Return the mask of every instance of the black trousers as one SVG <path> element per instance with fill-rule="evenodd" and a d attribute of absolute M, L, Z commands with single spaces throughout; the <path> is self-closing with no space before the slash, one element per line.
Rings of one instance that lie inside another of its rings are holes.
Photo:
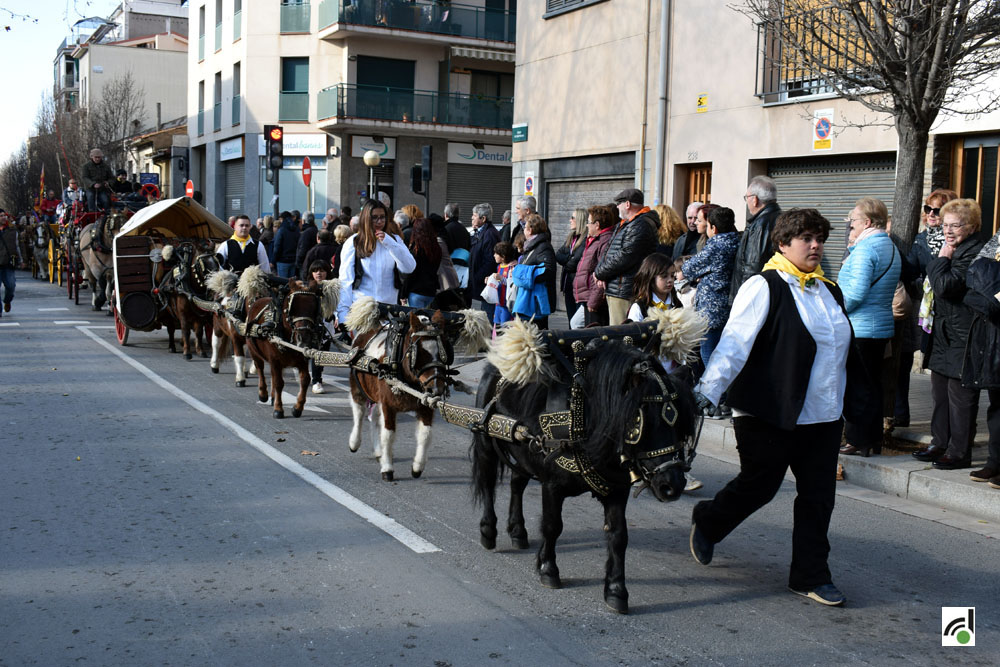
<path fill-rule="evenodd" d="M 987 465 L 1000 468 L 1000 389 L 988 389 L 989 404 L 987 410 L 987 422 L 989 435 L 988 454 Z"/>
<path fill-rule="evenodd" d="M 980 390 L 963 387 L 960 379 L 950 378 L 932 370 L 931 377 L 931 390 L 932 404 L 931 425 L 932 445 L 946 447 L 946 454 L 955 458 L 963 458 L 969 455 L 975 438 L 980 394 Z"/>
<path fill-rule="evenodd" d="M 772 500 L 779 489 L 786 472 L 790 467 L 796 481 L 796 498 L 794 502 L 792 559 L 788 583 L 791 588 L 798 590 L 810 590 L 833 581 L 827 563 L 830 547 L 827 535 L 835 500 L 836 473 L 842 421 L 797 426 L 793 431 L 784 431 L 757 418 L 748 416 L 735 418 L 733 422 L 741 466 L 740 473 L 710 500 L 697 503 L 692 517 L 706 538 L 714 543 L 720 542 L 744 520 Z"/>
<path fill-rule="evenodd" d="M 882 367 L 887 344 L 890 339 L 871 339 L 857 338 L 856 343 L 862 363 L 871 380 L 873 393 L 879 402 L 880 408 L 872 413 L 872 418 L 867 422 L 847 422 L 844 433 L 846 442 L 862 449 L 873 449 L 880 452 L 883 433 L 882 411 L 881 407 L 883 400 Z"/>

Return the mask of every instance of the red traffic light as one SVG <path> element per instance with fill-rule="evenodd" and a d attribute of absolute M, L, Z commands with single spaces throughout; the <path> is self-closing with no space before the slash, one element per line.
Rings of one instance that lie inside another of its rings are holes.
<path fill-rule="evenodd" d="M 272 140 L 279 141 L 283 138 L 283 131 L 281 127 L 273 127 L 270 131 L 269 135 Z"/>

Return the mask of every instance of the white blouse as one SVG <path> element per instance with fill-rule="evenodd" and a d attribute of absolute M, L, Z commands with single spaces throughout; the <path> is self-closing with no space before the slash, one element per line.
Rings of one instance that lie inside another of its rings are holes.
<path fill-rule="evenodd" d="M 779 275 L 787 282 L 792 293 L 799 316 L 816 343 L 816 352 L 811 370 L 804 404 L 796 423 L 801 425 L 835 421 L 841 417 L 846 383 L 846 362 L 851 340 L 851 325 L 829 290 L 818 281 L 802 290 L 796 277 L 779 270 Z M 770 294 L 766 280 L 759 274 L 744 282 L 737 295 L 720 340 L 696 389 L 716 405 L 724 392 L 744 367 L 758 334 L 766 321 L 770 306 Z M 734 410 L 734 417 L 747 414 Z"/>
<path fill-rule="evenodd" d="M 341 284 L 340 300 L 337 313 L 339 322 L 343 323 L 355 298 L 362 296 L 370 296 L 383 303 L 396 304 L 398 300 L 398 290 L 394 284 L 393 267 L 397 268 L 402 275 L 413 272 L 416 267 L 416 261 L 399 236 L 387 234 L 382 242 L 376 243 L 374 251 L 370 256 L 360 260 L 364 274 L 357 289 L 352 288 L 355 278 L 355 241 L 359 236 L 356 234 L 346 240 L 341 251 L 341 261 L 339 277 Z"/>

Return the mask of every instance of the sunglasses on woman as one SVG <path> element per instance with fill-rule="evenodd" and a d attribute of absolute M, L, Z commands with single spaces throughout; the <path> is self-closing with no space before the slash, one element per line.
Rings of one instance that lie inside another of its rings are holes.
<path fill-rule="evenodd" d="M 940 207 L 935 208 L 925 204 L 923 208 L 924 213 L 928 215 L 933 215 L 936 217 L 940 217 Z"/>

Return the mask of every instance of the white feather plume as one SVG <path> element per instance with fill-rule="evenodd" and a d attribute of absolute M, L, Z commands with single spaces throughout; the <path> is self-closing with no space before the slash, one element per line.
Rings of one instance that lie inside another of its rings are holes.
<path fill-rule="evenodd" d="M 380 327 L 379 318 L 378 303 L 373 297 L 365 296 L 354 301 L 349 310 L 345 323 L 348 329 L 352 330 L 357 334 L 362 334 Z"/>
<path fill-rule="evenodd" d="M 209 274 L 206 280 L 206 287 L 217 297 L 222 297 L 231 295 L 236 289 L 238 281 L 238 277 L 236 273 L 224 269 L 220 269 Z"/>
<path fill-rule="evenodd" d="M 168 244 L 163 246 L 161 256 L 164 262 L 169 262 L 172 258 L 175 249 L 173 245 Z"/>
<path fill-rule="evenodd" d="M 340 298 L 341 284 L 338 279 L 324 280 L 320 284 L 322 288 L 321 306 L 321 310 L 323 318 L 328 321 L 333 319 L 336 314 L 339 304 Z"/>
<path fill-rule="evenodd" d="M 708 328 L 708 322 L 706 318 L 692 308 L 675 308 L 667 310 L 651 308 L 647 319 L 657 321 L 657 331 L 660 336 L 660 347 L 659 356 L 668 358 L 679 363 L 687 363 L 695 358 L 698 346 L 703 339 Z"/>
<path fill-rule="evenodd" d="M 268 295 L 269 291 L 268 284 L 263 271 L 258 265 L 252 265 L 243 270 L 237 285 L 237 293 L 249 303 L 257 299 Z"/>
<path fill-rule="evenodd" d="M 463 327 L 458 339 L 458 345 L 462 347 L 470 354 L 475 354 L 488 348 L 491 339 L 492 327 L 485 312 L 481 310 L 465 309 L 458 312 L 465 317 Z"/>
<path fill-rule="evenodd" d="M 551 375 L 546 363 L 547 356 L 537 326 L 532 323 L 516 319 L 505 324 L 500 335 L 493 344 L 486 359 L 497 368 L 503 378 L 516 386 L 520 386 L 539 381 L 541 377 Z"/>

